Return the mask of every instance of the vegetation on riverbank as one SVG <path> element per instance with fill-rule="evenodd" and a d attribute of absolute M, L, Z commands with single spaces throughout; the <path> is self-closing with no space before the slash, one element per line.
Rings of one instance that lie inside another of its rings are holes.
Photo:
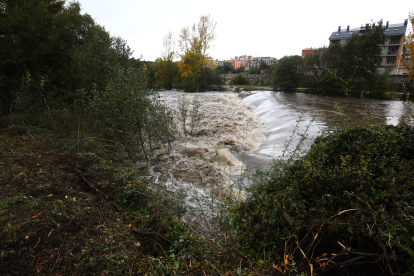
<path fill-rule="evenodd" d="M 255 184 L 249 190 L 251 194 L 245 203 L 235 208 L 235 226 L 241 235 L 245 237 L 244 244 L 250 247 L 257 253 L 261 252 L 269 257 L 268 261 L 276 259 L 278 272 L 286 271 L 285 275 L 298 275 L 303 271 L 313 271 L 314 275 L 408 275 L 414 266 L 414 222 L 413 215 L 414 189 L 414 128 L 407 126 L 380 126 L 364 128 L 352 128 L 317 138 L 307 155 L 291 163 L 277 162 L 271 171 L 256 173 L 253 178 Z"/>
<path fill-rule="evenodd" d="M 224 88 L 229 87 L 233 87 L 244 88 L 244 90 L 259 90 L 263 89 L 270 90 L 273 88 L 271 86 L 261 85 L 244 85 L 232 84 L 228 86 L 223 86 Z"/>
<path fill-rule="evenodd" d="M 1 253 L 0 272 L 4 275 L 51 275 L 89 275 L 107 273 L 112 274 L 173 275 L 181 273 L 192 275 L 320 275 L 342 275 L 347 272 L 353 275 L 403 275 L 413 269 L 414 232 L 413 207 L 414 128 L 406 126 L 383 126 L 351 129 L 319 137 L 307 155 L 292 162 L 277 161 L 271 171 L 257 171 L 249 176 L 253 183 L 246 202 L 241 204 L 228 199 L 224 201 L 229 211 L 217 215 L 217 228 L 214 232 L 199 233 L 180 220 L 186 208 L 179 199 L 156 189 L 146 178 L 146 170 L 138 170 L 118 155 L 102 155 L 87 151 L 84 142 L 77 147 L 79 137 L 72 135 L 64 137 L 50 131 L 33 127 L 21 128 L 2 122 L 0 134 L 0 214 L 0 249 Z"/>
<path fill-rule="evenodd" d="M 386 40 L 391 39 L 384 34 L 385 27 L 381 21 L 366 29 L 363 33 L 355 34 L 344 44 L 339 43 L 333 43 L 328 47 L 316 49 L 314 53 L 309 54 L 304 57 L 296 56 L 284 56 L 273 69 L 273 86 L 276 91 L 294 92 L 297 87 L 306 87 L 308 93 L 326 96 L 348 96 L 359 97 L 363 93 L 366 98 L 386 99 L 390 98 L 387 92 L 393 90 L 398 90 L 406 95 L 409 93 L 413 94 L 414 81 L 411 76 L 406 80 L 404 84 L 398 84 L 398 80 L 391 77 L 389 75 L 394 65 L 385 70 L 380 70 L 376 67 L 383 63 L 382 48 Z M 412 48 L 410 40 L 408 39 L 404 46 L 409 52 Z M 408 62 L 404 62 L 410 76 L 412 68 Z M 399 56 L 399 59 L 404 60 L 403 56 Z M 413 35 L 409 34 L 409 38 Z"/>
<path fill-rule="evenodd" d="M 413 129 L 409 126 L 353 128 L 318 137 L 311 151 L 303 159 L 276 162 L 272 170 L 265 172 L 257 171 L 250 175 L 253 184 L 247 201 L 241 204 L 225 194 L 221 196 L 211 232 L 204 232 L 182 221 L 186 208 L 182 198 L 163 189 L 149 180 L 149 165 L 162 162 L 156 151 L 171 151 L 171 143 L 178 135 L 173 111 L 161 102 L 156 92 L 148 87 L 151 67 L 131 57 L 132 53 L 123 39 L 112 37 L 87 14 L 81 15 L 78 2 L 65 6 L 64 1 L 4 0 L 0 6 L 0 18 L 3 30 L 0 56 L 4 62 L 0 64 L 1 83 L 0 114 L 0 275 L 306 275 L 343 273 L 400 275 L 413 269 L 413 135 Z M 189 135 L 204 135 L 193 133 L 193 123 L 201 117 L 196 107 L 199 103 L 195 101 L 178 107 L 182 117 L 190 116 Z M 191 86 L 202 76 L 184 69 L 190 75 L 187 85 Z M 182 66 L 189 65 L 199 69 L 204 63 L 186 64 L 184 59 Z M 188 50 L 182 56 L 201 54 Z M 34 53 L 32 44 L 39 46 Z"/>

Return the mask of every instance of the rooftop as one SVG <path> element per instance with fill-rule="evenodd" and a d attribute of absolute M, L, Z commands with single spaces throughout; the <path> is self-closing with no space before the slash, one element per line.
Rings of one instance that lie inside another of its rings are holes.
<path fill-rule="evenodd" d="M 333 32 L 329 38 L 329 40 L 334 40 L 347 39 L 351 38 L 353 34 L 357 34 L 360 33 L 368 28 L 369 28 L 373 27 L 370 24 L 362 25 L 363 26 L 356 28 L 347 30 L 348 28 L 342 30 L 340 26 L 337 31 Z M 387 23 L 388 27 L 388 28 L 385 29 L 385 34 L 388 36 L 405 35 L 407 28 L 407 21 L 404 22 L 406 23 L 390 24 Z"/>

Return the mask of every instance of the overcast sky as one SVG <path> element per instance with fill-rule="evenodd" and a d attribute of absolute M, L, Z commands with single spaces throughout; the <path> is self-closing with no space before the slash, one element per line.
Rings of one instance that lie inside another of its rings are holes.
<path fill-rule="evenodd" d="M 153 61 L 160 56 L 163 50 L 163 38 L 170 29 L 177 38 L 182 28 L 197 23 L 202 15 L 210 15 L 213 21 L 217 23 L 216 30 L 217 37 L 209 54 L 215 59 L 229 59 L 239 55 L 268 56 L 280 58 L 286 55 L 301 55 L 301 49 L 309 47 L 321 47 L 329 44 L 329 35 L 341 26 L 343 30 L 348 25 L 352 28 L 359 27 L 363 24 L 382 20 L 391 24 L 402 23 L 414 9 L 414 1 L 410 0 L 389 1 L 383 0 L 374 1 L 358 0 L 335 1 L 331 0 L 296 1 L 292 0 L 279 1 L 275 0 L 254 0 L 250 1 L 216 0 L 203 1 L 189 0 L 79 0 L 82 7 L 82 13 L 88 13 L 113 36 L 120 36 L 127 41 L 136 58 Z"/>

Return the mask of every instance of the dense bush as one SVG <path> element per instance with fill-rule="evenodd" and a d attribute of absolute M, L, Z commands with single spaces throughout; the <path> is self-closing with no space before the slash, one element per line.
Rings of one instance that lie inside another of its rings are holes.
<path fill-rule="evenodd" d="M 260 74 L 260 68 L 258 67 L 252 66 L 254 67 L 250 67 L 247 72 L 249 74 Z"/>
<path fill-rule="evenodd" d="M 377 275 L 409 272 L 414 266 L 414 214 L 413 210 L 414 194 L 414 128 L 406 126 L 382 126 L 366 128 L 352 128 L 345 131 L 318 138 L 307 155 L 291 164 L 278 163 L 269 174 L 258 174 L 257 179 L 262 182 L 251 188 L 249 199 L 236 210 L 235 224 L 244 237 L 246 243 L 257 252 L 265 251 L 274 258 L 289 255 L 289 263 L 296 261 L 295 267 L 299 270 L 310 270 L 309 261 L 313 266 L 313 271 L 322 273 L 329 271 L 328 275 Z M 323 256 L 327 261 L 316 262 Z M 335 258 L 335 264 L 326 262 Z M 307 259 L 302 261 L 305 254 Z M 283 263 L 283 259 L 278 260 Z"/>
<path fill-rule="evenodd" d="M 154 149 L 160 145 L 170 146 L 174 132 L 174 128 L 172 111 L 162 103 L 157 92 L 153 90 L 148 89 L 144 73 L 133 68 L 123 69 L 122 66 L 117 66 L 114 78 L 109 83 L 104 91 L 93 90 L 91 98 L 85 97 L 85 102 L 81 103 L 86 107 L 86 112 L 89 116 L 84 120 L 92 120 L 95 131 L 114 142 L 120 143 L 132 160 L 136 161 L 139 156 L 144 156 L 148 161 L 148 156 Z"/>
<path fill-rule="evenodd" d="M 303 81 L 304 75 L 302 69 L 303 58 L 300 56 L 284 56 L 279 62 L 274 69 L 273 84 L 274 89 L 277 91 L 292 92 L 296 91 L 296 88 L 299 88 Z"/>
<path fill-rule="evenodd" d="M 248 79 L 242 75 L 238 75 L 238 76 L 234 78 L 231 82 L 231 84 L 240 85 L 250 85 L 250 83 Z"/>

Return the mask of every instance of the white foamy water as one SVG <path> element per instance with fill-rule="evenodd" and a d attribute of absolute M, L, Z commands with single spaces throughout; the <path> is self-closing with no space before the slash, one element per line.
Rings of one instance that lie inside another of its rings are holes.
<path fill-rule="evenodd" d="M 268 131 L 263 119 L 252 112 L 256 107 L 240 102 L 241 98 L 235 93 L 219 93 L 215 92 L 201 93 L 189 93 L 170 91 L 160 92 L 161 98 L 166 104 L 178 111 L 179 101 L 183 100 L 190 104 L 187 108 L 191 109 L 194 96 L 200 102 L 199 110 L 202 115 L 201 120 L 195 124 L 190 134 L 189 119 L 186 124 L 188 133 L 184 134 L 182 127 L 182 122 L 177 115 L 175 121 L 180 131 L 172 145 L 172 152 L 161 156 L 162 162 L 152 168 L 153 183 L 164 188 L 173 193 L 180 191 L 184 192 L 184 201 L 189 210 L 184 217 L 185 220 L 201 226 L 205 230 L 210 223 L 208 221 L 214 216 L 222 197 L 230 197 L 236 200 L 243 201 L 245 197 L 242 190 L 233 183 L 230 176 L 235 175 L 240 175 L 244 169 L 244 165 L 240 158 L 236 158 L 241 153 L 253 153 L 258 150 L 267 137 Z"/>
<path fill-rule="evenodd" d="M 301 134 L 306 133 L 311 138 L 316 137 L 322 129 L 332 126 L 332 118 L 341 113 L 333 107 L 337 105 L 343 109 L 348 122 L 355 122 L 365 120 L 366 110 L 370 111 L 369 122 L 395 124 L 407 122 L 413 124 L 412 110 L 414 106 L 396 101 L 364 100 L 353 98 L 329 98 L 298 93 L 285 93 L 268 91 L 254 92 L 242 100 L 236 93 L 188 93 L 168 91 L 159 94 L 164 102 L 174 109 L 178 109 L 180 96 L 190 104 L 196 96 L 200 104 L 201 120 L 194 126 L 193 133 L 184 135 L 183 130 L 172 145 L 173 151 L 160 157 L 162 162 L 152 168 L 153 182 L 174 194 L 181 191 L 185 205 L 189 209 L 182 219 L 208 231 L 214 226 L 213 220 L 220 210 L 223 196 L 243 201 L 245 197 L 243 187 L 237 186 L 232 180 L 237 179 L 246 166 L 253 168 L 258 166 L 268 167 L 273 158 L 280 158 L 286 150 L 287 155 L 294 150 L 301 140 Z M 304 144 L 301 153 L 308 149 L 310 145 Z M 176 123 L 181 126 L 180 122 L 176 117 Z M 190 128 L 187 121 L 187 129 Z"/>
<path fill-rule="evenodd" d="M 294 151 L 303 136 L 299 135 L 306 133 L 309 138 L 308 142 L 312 141 L 322 131 L 328 127 L 335 127 L 336 124 L 343 122 L 356 125 L 363 122 L 370 124 L 390 124 L 394 125 L 406 123 L 413 125 L 414 123 L 412 114 L 414 110 L 414 104 L 400 101 L 364 99 L 356 98 L 334 97 L 330 98 L 321 96 L 298 93 L 288 93 L 268 91 L 264 92 L 253 92 L 252 95 L 242 100 L 243 103 L 257 107 L 253 112 L 264 120 L 269 132 L 268 139 L 261 145 L 260 149 L 256 152 L 256 156 L 246 155 L 251 159 L 262 159 L 261 164 L 265 164 L 266 160 L 273 158 L 280 158 L 285 151 L 285 157 Z M 309 148 L 309 143 L 304 143 L 299 153 L 305 153 Z"/>

